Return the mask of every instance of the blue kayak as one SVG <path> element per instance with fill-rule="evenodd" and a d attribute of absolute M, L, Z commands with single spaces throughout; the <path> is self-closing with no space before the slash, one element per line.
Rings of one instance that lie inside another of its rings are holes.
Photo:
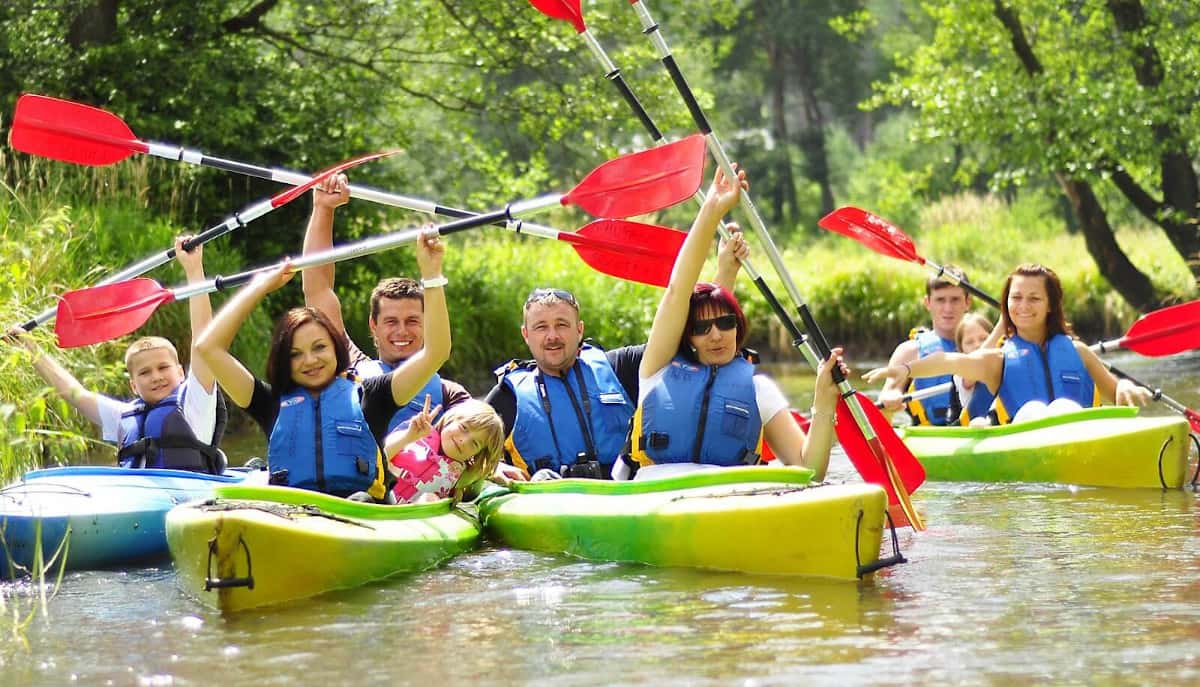
<path fill-rule="evenodd" d="M 178 504 L 211 496 L 216 487 L 242 482 L 250 473 L 236 470 L 217 475 L 166 469 L 132 469 L 96 466 L 40 469 L 28 472 L 19 480 L 0 489 L 0 578 L 12 578 L 32 573 L 38 555 L 40 530 L 40 557 L 46 568 L 57 567 L 65 559 L 66 570 L 112 567 L 168 555 L 165 531 L 165 513 Z"/>

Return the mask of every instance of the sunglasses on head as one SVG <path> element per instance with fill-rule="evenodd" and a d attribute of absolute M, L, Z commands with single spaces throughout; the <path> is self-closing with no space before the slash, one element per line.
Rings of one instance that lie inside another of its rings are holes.
<path fill-rule="evenodd" d="M 525 305 L 527 306 L 534 302 L 538 302 L 549 297 L 552 297 L 565 302 L 578 309 L 578 304 L 574 295 L 570 292 L 562 289 L 548 288 L 535 288 L 529 295 L 526 300 Z"/>
<path fill-rule="evenodd" d="M 707 334 L 714 324 L 721 331 L 727 331 L 735 329 L 737 325 L 737 317 L 733 314 L 727 314 L 714 318 L 694 321 L 691 331 L 692 336 L 702 336 Z"/>

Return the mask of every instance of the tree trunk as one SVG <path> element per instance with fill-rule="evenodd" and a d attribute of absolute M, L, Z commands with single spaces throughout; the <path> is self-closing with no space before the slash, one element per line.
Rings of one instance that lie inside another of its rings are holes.
<path fill-rule="evenodd" d="M 67 41 L 70 46 L 77 51 L 87 45 L 102 45 L 111 43 L 115 40 L 117 29 L 117 20 L 118 0 L 95 0 L 90 4 L 85 6 L 72 21 L 68 30 Z"/>
<path fill-rule="evenodd" d="M 1088 252 L 1099 267 L 1102 275 L 1127 302 L 1141 313 L 1162 307 L 1171 302 L 1169 295 L 1158 291 L 1147 277 L 1135 267 L 1118 245 L 1104 211 L 1088 182 L 1071 178 L 1062 173 L 1057 173 L 1056 177 L 1080 222 Z"/>
<path fill-rule="evenodd" d="M 773 45 L 766 50 L 772 74 L 768 77 L 771 103 L 770 108 L 772 134 L 776 144 L 776 149 L 768 154 L 776 182 L 770 192 L 772 203 L 775 209 L 777 221 L 790 224 L 796 221 L 798 202 L 790 152 L 790 138 L 787 123 L 786 83 L 782 76 L 786 71 L 781 59 L 781 51 Z"/>

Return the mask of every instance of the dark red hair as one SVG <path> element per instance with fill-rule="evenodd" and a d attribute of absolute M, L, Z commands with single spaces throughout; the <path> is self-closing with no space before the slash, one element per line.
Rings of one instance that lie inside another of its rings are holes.
<path fill-rule="evenodd" d="M 698 282 L 695 286 L 690 300 L 688 316 L 681 337 L 679 350 L 684 356 L 694 360 L 695 356 L 692 352 L 690 341 L 692 328 L 697 318 L 697 314 L 710 304 L 719 309 L 726 310 L 735 316 L 737 323 L 736 347 L 740 349 L 743 345 L 748 335 L 748 323 L 737 299 L 733 294 L 714 283 L 708 282 Z"/>

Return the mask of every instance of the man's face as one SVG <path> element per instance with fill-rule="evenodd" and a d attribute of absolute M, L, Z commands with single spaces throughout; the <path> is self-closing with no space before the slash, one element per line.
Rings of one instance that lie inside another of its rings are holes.
<path fill-rule="evenodd" d="M 131 390 L 147 404 L 152 405 L 160 401 L 172 392 L 184 379 L 183 368 L 169 350 L 164 348 L 155 348 L 136 353 L 130 357 L 128 368 Z"/>
<path fill-rule="evenodd" d="M 970 306 L 968 298 L 964 289 L 958 286 L 946 286 L 935 290 L 925 297 L 923 303 L 930 314 L 934 330 L 942 337 L 952 340 L 957 327 Z"/>
<path fill-rule="evenodd" d="M 423 302 L 415 298 L 380 298 L 378 317 L 370 320 L 369 326 L 377 348 L 379 359 L 392 365 L 407 359 L 423 348 Z"/>
<path fill-rule="evenodd" d="M 575 308 L 564 302 L 540 303 L 534 302 L 525 309 L 522 335 L 535 361 L 543 372 L 559 376 L 574 364 L 583 338 L 584 325 Z"/>

